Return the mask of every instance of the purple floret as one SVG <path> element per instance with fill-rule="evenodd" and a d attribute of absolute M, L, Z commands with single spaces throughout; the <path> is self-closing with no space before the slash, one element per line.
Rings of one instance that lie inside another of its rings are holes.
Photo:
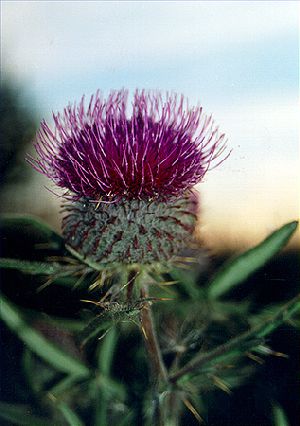
<path fill-rule="evenodd" d="M 183 96 L 167 95 L 163 98 L 160 93 L 140 91 L 135 92 L 130 113 L 127 112 L 128 92 L 123 90 L 111 93 L 105 101 L 98 93 L 91 97 L 88 107 L 84 105 L 84 97 L 78 105 L 66 107 L 63 114 L 53 114 L 54 131 L 44 120 L 38 132 L 35 147 L 39 159 L 30 159 L 35 169 L 52 179 L 60 187 L 67 189 L 73 197 L 85 197 L 93 201 L 105 200 L 114 201 L 120 198 L 137 199 L 159 198 L 166 199 L 172 196 L 179 196 L 202 180 L 208 169 L 217 165 L 225 159 L 222 155 L 225 148 L 224 134 L 220 135 L 211 118 L 203 114 L 202 107 L 188 108 Z"/>

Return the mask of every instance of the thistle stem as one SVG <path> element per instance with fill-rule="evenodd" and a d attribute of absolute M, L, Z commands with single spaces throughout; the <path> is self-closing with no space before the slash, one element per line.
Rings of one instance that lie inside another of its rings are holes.
<path fill-rule="evenodd" d="M 151 302 L 145 302 L 140 312 L 140 316 L 141 328 L 148 357 L 148 361 L 150 366 L 150 374 L 153 392 L 153 401 L 152 424 L 154 426 L 164 426 L 164 417 L 159 399 L 159 390 L 161 383 L 168 384 L 168 377 L 166 368 L 164 364 L 155 329 L 151 307 Z M 141 289 L 141 297 L 146 300 L 149 296 L 148 289 L 145 284 Z"/>
<path fill-rule="evenodd" d="M 149 359 L 153 382 L 157 385 L 161 380 L 168 384 L 168 377 L 165 365 L 164 364 L 155 329 L 154 325 L 152 312 L 151 308 L 151 304 L 149 302 L 145 302 L 143 307 L 141 310 L 140 318 L 141 324 L 145 345 Z M 148 290 L 145 285 L 141 290 L 141 294 L 142 298 L 149 298 Z"/>

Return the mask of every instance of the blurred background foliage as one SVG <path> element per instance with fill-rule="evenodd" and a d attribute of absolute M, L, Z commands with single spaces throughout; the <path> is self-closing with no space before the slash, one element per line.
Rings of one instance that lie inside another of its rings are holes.
<path fill-rule="evenodd" d="M 44 188 L 45 180 L 34 171 L 25 160 L 26 155 L 33 152 L 33 141 L 39 124 L 33 102 L 32 96 L 28 93 L 22 84 L 15 82 L 12 78 L 6 77 L 1 79 L 0 106 L 0 129 L 1 133 L 0 152 L 0 213 L 33 214 L 41 217 L 58 226 L 59 221 L 56 213 L 59 209 L 59 202 L 57 205 L 57 199 L 51 201 L 50 192 Z"/>
<path fill-rule="evenodd" d="M 24 179 L 28 179 L 31 172 L 30 168 L 24 163 L 24 157 L 30 146 L 36 131 L 37 123 L 35 119 L 34 114 L 30 107 L 30 103 L 26 99 L 22 88 L 13 84 L 13 81 L 7 79 L 1 82 L 0 93 L 0 130 L 1 134 L 0 159 L 1 192 L 5 186 L 17 183 Z"/>
<path fill-rule="evenodd" d="M 69 256 L 60 237 L 40 222 L 30 219 L 2 219 L 1 230 L 2 246 L 1 275 L 3 297 L 1 305 L 2 367 L 1 424 L 34 425 L 44 424 L 71 425 L 105 425 L 111 422 L 127 425 L 152 424 L 146 420 L 150 405 L 148 370 L 141 334 L 137 326 L 138 316 L 134 309 L 122 308 L 121 302 L 110 305 L 109 309 L 88 303 L 82 300 L 99 301 L 105 288 L 88 291 L 88 287 L 94 279 L 88 273 L 82 281 L 78 275 L 68 274 L 68 279 L 53 272 L 56 262 L 66 261 Z M 193 254 L 203 261 L 187 269 L 172 269 L 169 276 L 164 274 L 166 284 L 175 279 L 177 284 L 164 286 L 161 279 L 151 286 L 151 296 L 170 298 L 153 305 L 164 359 L 168 368 L 185 366 L 197 353 L 205 354 L 260 323 L 277 329 L 261 341 L 245 342 L 224 360 L 205 367 L 201 375 L 187 376 L 181 385 L 188 398 L 189 409 L 183 411 L 180 425 L 199 424 L 249 426 L 255 424 L 270 426 L 283 426 L 281 418 L 286 418 L 286 425 L 296 426 L 299 418 L 299 367 L 299 330 L 295 329 L 297 318 L 288 319 L 277 328 L 275 319 L 270 320 L 282 306 L 297 295 L 299 282 L 298 253 L 288 252 L 279 255 L 254 274 L 253 262 L 248 263 L 252 275 L 242 283 L 243 276 L 228 289 L 228 278 L 234 283 L 230 263 L 222 273 L 215 273 L 229 256 L 210 258 L 201 250 Z M 22 262 L 14 266 L 4 258 Z M 113 279 L 109 279 L 105 286 L 116 284 Z M 287 241 L 286 236 L 281 240 L 280 245 Z M 212 281 L 220 284 L 207 286 Z M 53 276 L 51 283 L 46 279 Z"/>

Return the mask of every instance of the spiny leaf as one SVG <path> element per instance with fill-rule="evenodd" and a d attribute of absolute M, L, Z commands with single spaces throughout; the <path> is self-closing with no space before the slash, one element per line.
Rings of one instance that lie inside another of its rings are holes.
<path fill-rule="evenodd" d="M 82 331 L 79 336 L 82 345 L 87 344 L 90 339 L 95 338 L 101 334 L 100 337 L 104 337 L 111 327 L 116 324 L 122 321 L 134 321 L 139 313 L 139 305 L 135 306 L 131 306 L 130 304 L 121 304 L 117 302 L 111 302 L 108 307 L 95 318 L 92 319 Z"/>
<path fill-rule="evenodd" d="M 21 216 L 9 215 L 0 217 L 0 225 L 2 229 L 13 230 L 25 232 L 31 235 L 34 234 L 38 239 L 49 243 L 52 249 L 59 249 L 64 246 L 64 239 L 53 230 L 45 223 L 39 219 L 31 216 Z"/>
<path fill-rule="evenodd" d="M 63 266 L 58 263 L 54 262 L 43 262 L 23 260 L 18 259 L 6 258 L 0 258 L 0 268 L 7 269 L 15 269 L 27 274 L 36 275 L 52 275 L 59 272 L 62 272 L 62 268 Z"/>
<path fill-rule="evenodd" d="M 291 318 L 293 318 L 300 310 L 300 295 L 299 295 L 282 307 L 275 315 L 271 316 L 267 319 L 259 326 L 253 329 L 253 333 L 259 338 L 264 338 L 266 337 Z"/>
<path fill-rule="evenodd" d="M 285 225 L 273 233 L 257 246 L 246 252 L 237 258 L 230 261 L 217 273 L 213 280 L 209 285 L 208 290 L 208 295 L 213 299 L 221 297 L 245 280 L 253 273 L 260 268 L 278 252 L 283 248 L 297 228 L 298 222 L 294 221 Z"/>
<path fill-rule="evenodd" d="M 12 269 L 17 270 L 25 274 L 46 276 L 49 277 L 45 283 L 40 286 L 39 290 L 41 290 L 51 283 L 67 287 L 78 287 L 84 280 L 90 271 L 84 264 L 68 263 L 59 263 L 55 261 L 51 262 L 42 262 L 8 258 L 0 258 L 0 268 L 5 269 Z"/>
<path fill-rule="evenodd" d="M 64 352 L 55 345 L 51 343 L 38 332 L 24 321 L 17 308 L 10 303 L 3 295 L 1 298 L 1 305 L 0 316 L 9 328 L 18 335 L 18 336 L 33 352 L 54 367 L 56 370 L 75 375 L 84 377 L 89 375 L 89 370 L 82 362 L 74 358 L 70 355 Z"/>
<path fill-rule="evenodd" d="M 87 344 L 92 338 L 96 338 L 98 336 L 102 333 L 103 338 L 105 335 L 112 326 L 113 324 L 113 320 L 110 315 L 106 318 L 104 315 L 100 315 L 90 321 L 84 329 L 79 334 L 79 340 L 81 341 L 81 345 L 83 346 Z"/>
<path fill-rule="evenodd" d="M 277 312 L 278 312 L 286 305 L 283 303 L 279 303 L 281 304 L 276 304 L 270 305 L 262 309 L 257 313 L 248 316 L 248 319 L 251 325 L 255 327 L 256 326 L 260 324 L 262 324 L 269 320 L 270 318 L 275 316 Z M 295 316 L 287 322 L 293 327 L 299 328 L 299 322 L 300 318 Z"/>
<path fill-rule="evenodd" d="M 248 351 L 254 350 L 263 343 L 265 338 L 273 332 L 273 331 L 300 311 L 300 294 L 298 296 L 282 307 L 276 314 L 250 330 L 230 340 L 226 343 L 206 353 L 200 353 L 196 356 L 177 372 L 170 376 L 171 381 L 175 382 L 182 377 L 187 375 L 186 380 L 189 380 L 190 375 L 194 376 L 197 373 L 202 373 L 209 368 L 218 364 L 231 362 L 234 359 L 242 356 Z"/>
<path fill-rule="evenodd" d="M 39 417 L 31 414 L 31 408 L 27 406 L 16 404 L 12 404 L 4 402 L 0 402 L 0 417 L 16 425 L 25 426 L 50 426 L 54 424 L 46 418 Z"/>

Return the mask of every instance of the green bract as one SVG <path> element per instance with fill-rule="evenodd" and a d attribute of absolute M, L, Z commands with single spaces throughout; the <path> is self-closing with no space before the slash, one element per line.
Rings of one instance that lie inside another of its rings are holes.
<path fill-rule="evenodd" d="M 191 242 L 196 220 L 194 201 L 188 196 L 163 201 L 157 200 L 122 199 L 115 203 L 103 203 L 95 204 L 83 199 L 71 204 L 66 207 L 68 213 L 63 222 L 63 234 L 67 245 L 88 263 L 98 263 L 105 264 L 118 263 L 129 264 L 136 263 L 145 264 L 172 259 L 176 255 Z"/>

